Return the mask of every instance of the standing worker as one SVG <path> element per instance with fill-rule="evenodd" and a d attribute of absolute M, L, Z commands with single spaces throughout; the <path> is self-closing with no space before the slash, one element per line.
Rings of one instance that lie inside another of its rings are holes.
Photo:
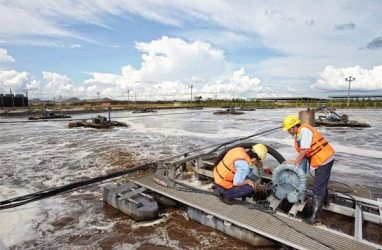
<path fill-rule="evenodd" d="M 315 171 L 313 190 L 313 212 L 311 216 L 304 220 L 307 224 L 314 225 L 321 225 L 321 215 L 323 204 L 328 205 L 329 203 L 325 198 L 328 194 L 328 190 L 327 190 L 332 167 L 334 163 L 334 155 L 335 151 L 331 145 L 326 140 L 315 128 L 306 123 L 300 124 L 300 120 L 294 115 L 288 115 L 284 120 L 284 125 L 283 129 L 295 137 L 295 148 L 299 153 L 295 160 L 288 160 L 284 162 L 286 163 L 300 165 L 302 164 L 304 159 L 307 158 L 311 166 Z"/>
<path fill-rule="evenodd" d="M 233 199 L 236 198 L 245 196 L 251 193 L 254 189 L 255 185 L 255 181 L 259 180 L 263 174 L 263 170 L 253 166 L 263 160 L 264 160 L 268 152 L 268 150 L 266 146 L 262 144 L 257 144 L 247 151 L 241 147 L 237 147 L 229 150 L 224 157 L 213 170 L 213 175 L 216 189 L 221 201 L 229 205 L 233 205 Z M 251 172 L 250 179 L 248 176 Z M 262 163 L 257 165 L 261 165 L 262 169 Z"/>

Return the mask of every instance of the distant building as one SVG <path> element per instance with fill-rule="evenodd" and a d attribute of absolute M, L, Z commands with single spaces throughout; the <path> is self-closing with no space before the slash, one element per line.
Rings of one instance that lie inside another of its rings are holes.
<path fill-rule="evenodd" d="M 323 101 L 327 100 L 322 98 L 304 97 L 269 97 L 267 98 L 250 98 L 247 100 L 254 101 L 272 102 L 287 102 L 304 101 Z"/>
<path fill-rule="evenodd" d="M 0 107 L 27 107 L 28 105 L 28 97 L 23 95 L 24 94 L 15 94 L 17 95 L 9 94 L 0 94 Z"/>
<path fill-rule="evenodd" d="M 343 100 L 348 98 L 352 100 L 382 100 L 382 95 L 348 95 L 350 96 L 345 95 L 342 95 L 338 96 L 329 96 L 329 98 L 337 100 Z"/>

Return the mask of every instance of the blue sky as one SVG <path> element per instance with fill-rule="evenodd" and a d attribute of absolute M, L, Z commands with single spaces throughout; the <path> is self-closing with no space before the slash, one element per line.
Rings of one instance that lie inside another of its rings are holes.
<path fill-rule="evenodd" d="M 326 98 L 331 95 L 347 95 L 348 83 L 344 78 L 351 76 L 356 78 L 351 84 L 351 94 L 373 95 L 382 93 L 382 0 L 354 1 L 325 0 L 259 1 L 242 0 L 234 1 L 176 1 L 116 0 L 112 1 L 94 0 L 31 1 L 17 0 L 0 0 L 0 93 L 23 93 L 28 92 L 29 98 L 51 99 L 76 97 L 87 98 L 107 97 L 117 99 L 135 98 L 139 100 L 190 100 L 191 84 L 193 96 L 201 96 L 205 99 L 305 96 Z"/>

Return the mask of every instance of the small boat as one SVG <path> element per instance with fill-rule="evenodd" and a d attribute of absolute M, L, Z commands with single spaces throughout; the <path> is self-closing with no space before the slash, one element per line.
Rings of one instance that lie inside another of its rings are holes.
<path fill-rule="evenodd" d="M 316 118 L 315 121 L 315 126 L 320 127 L 320 126 L 331 127 L 370 127 L 370 125 L 366 123 L 363 123 L 356 121 L 349 120 L 348 115 L 344 114 L 345 115 L 340 115 L 334 111 L 330 111 L 330 115 L 324 116 L 326 115 L 320 115 L 317 120 Z"/>
<path fill-rule="evenodd" d="M 239 110 L 246 111 L 254 111 L 257 109 L 253 108 L 244 106 L 241 106 Z"/>
<path fill-rule="evenodd" d="M 236 111 L 235 107 L 232 107 L 225 110 L 222 110 L 214 112 L 212 113 L 215 115 L 240 115 L 245 113 L 241 111 Z"/>
<path fill-rule="evenodd" d="M 200 106 L 193 106 L 195 107 L 191 107 L 185 108 L 188 110 L 201 110 L 204 108 Z"/>
<path fill-rule="evenodd" d="M 101 129 L 106 129 L 114 127 L 127 127 L 127 124 L 125 123 L 120 122 L 116 121 L 109 121 L 106 117 L 98 115 L 90 120 L 91 121 L 85 120 L 87 119 L 81 121 L 71 122 L 68 125 L 69 128 L 78 127 L 87 127 Z"/>
<path fill-rule="evenodd" d="M 146 113 L 153 112 L 157 112 L 157 111 L 150 109 L 145 108 L 141 108 L 141 109 L 136 110 L 131 113 Z"/>
<path fill-rule="evenodd" d="M 28 120 L 37 120 L 54 119 L 67 118 L 71 118 L 71 116 L 63 114 L 57 114 L 50 112 L 45 112 L 40 116 L 38 116 L 28 117 Z"/>

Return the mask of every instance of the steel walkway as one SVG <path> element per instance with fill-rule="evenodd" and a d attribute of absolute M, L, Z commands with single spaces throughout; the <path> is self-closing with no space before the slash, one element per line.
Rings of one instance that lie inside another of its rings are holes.
<path fill-rule="evenodd" d="M 219 201 L 217 197 L 206 194 L 188 192 L 180 191 L 170 187 L 161 186 L 152 180 L 155 174 L 151 174 L 132 180 L 132 181 L 151 190 L 173 199 L 186 205 L 200 210 L 207 214 L 215 216 L 215 217 L 251 231 L 258 234 L 276 241 L 298 249 L 341 249 L 345 250 L 354 249 L 377 249 L 367 244 L 354 240 L 351 236 L 347 236 L 302 223 L 292 218 L 276 214 L 270 214 L 254 209 L 250 209 L 246 206 L 234 204 L 235 205 L 227 205 Z"/>

